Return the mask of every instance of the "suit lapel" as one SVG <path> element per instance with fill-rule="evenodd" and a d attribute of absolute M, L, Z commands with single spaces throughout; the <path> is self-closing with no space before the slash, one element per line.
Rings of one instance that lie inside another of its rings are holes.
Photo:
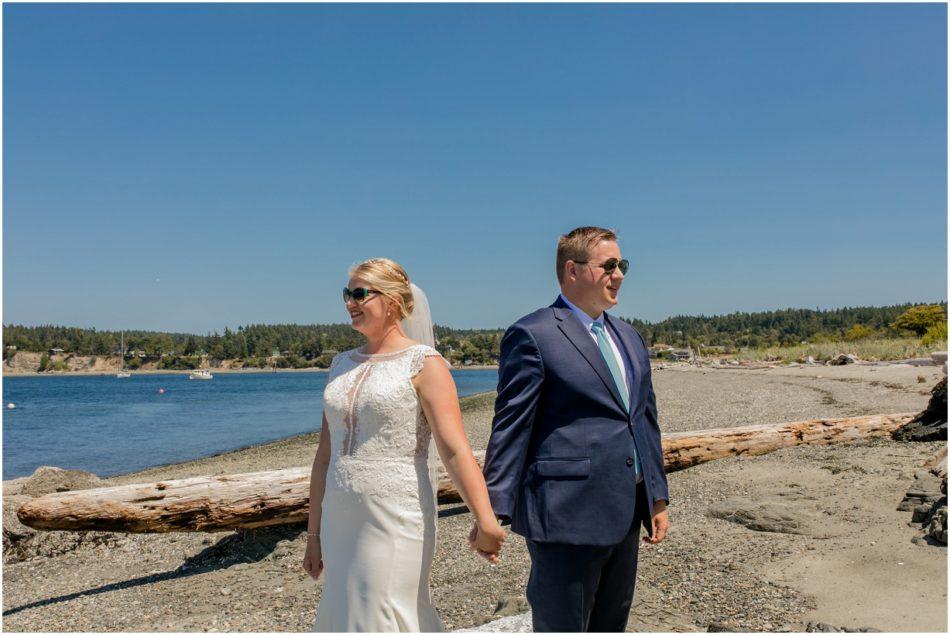
<path fill-rule="evenodd" d="M 626 413 L 619 390 L 601 353 L 594 340 L 579 321 L 572 313 L 571 309 L 564 304 L 559 296 L 557 300 L 552 306 L 555 317 L 558 321 L 558 327 L 590 365 L 601 379 L 621 410 Z"/>

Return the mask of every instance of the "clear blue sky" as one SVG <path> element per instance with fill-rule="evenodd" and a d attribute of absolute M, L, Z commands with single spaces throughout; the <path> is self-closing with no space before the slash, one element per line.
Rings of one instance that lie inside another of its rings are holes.
<path fill-rule="evenodd" d="M 557 235 L 583 223 L 614 227 L 632 264 L 616 314 L 653 320 L 675 315 L 783 308 L 876 305 L 947 298 L 947 8 L 943 5 L 456 6 L 54 5 L 6 4 L 4 11 L 4 97 L 3 322 L 200 332 L 251 323 L 315 323 L 346 320 L 340 295 L 349 265 L 371 256 L 392 256 L 429 294 L 436 322 L 458 327 L 500 327 L 553 300 L 557 292 L 553 262 Z"/>

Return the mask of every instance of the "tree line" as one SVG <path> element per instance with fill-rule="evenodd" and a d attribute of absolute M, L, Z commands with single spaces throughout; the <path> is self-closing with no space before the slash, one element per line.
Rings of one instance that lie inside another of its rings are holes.
<path fill-rule="evenodd" d="M 161 360 L 164 367 L 190 367 L 203 357 L 213 360 L 243 360 L 246 366 L 327 367 L 335 353 L 360 346 L 364 338 L 347 324 L 301 325 L 295 324 L 242 326 L 204 335 L 147 331 L 101 331 L 96 329 L 58 326 L 3 325 L 4 357 L 19 351 L 46 352 L 57 348 L 74 355 L 119 355 L 123 336 L 126 356 L 139 360 Z M 638 319 L 625 319 L 639 330 L 649 345 L 661 343 L 676 347 L 722 346 L 737 348 L 752 348 L 849 339 L 898 337 L 910 334 L 925 336 L 942 326 L 942 339 L 946 340 L 946 302 L 935 304 L 907 304 L 877 307 L 850 307 L 826 310 L 792 309 L 758 312 L 739 312 L 718 316 L 676 316 L 654 323 Z M 436 324 L 437 349 L 450 361 L 457 364 L 491 364 L 497 362 L 503 329 L 456 329 Z"/>
<path fill-rule="evenodd" d="M 717 316 L 675 316 L 656 323 L 633 319 L 626 320 L 637 328 L 649 344 L 662 343 L 677 347 L 722 346 L 737 348 L 757 348 L 798 345 L 803 341 L 813 343 L 832 341 L 899 337 L 911 334 L 923 336 L 930 327 L 939 324 L 946 328 L 947 302 L 932 304 L 910 303 L 877 307 L 847 307 L 835 309 L 788 309 L 759 312 L 738 312 Z M 910 318 L 899 319 L 910 312 Z"/>

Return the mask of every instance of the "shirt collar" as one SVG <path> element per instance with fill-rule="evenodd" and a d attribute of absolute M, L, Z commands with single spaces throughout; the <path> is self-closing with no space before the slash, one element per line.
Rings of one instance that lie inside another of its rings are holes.
<path fill-rule="evenodd" d="M 589 316 L 586 312 L 579 308 L 568 300 L 562 293 L 560 297 L 564 302 L 572 311 L 572 312 L 588 331 L 592 331 L 592 326 L 596 321 L 602 325 L 604 324 L 604 313 L 602 312 L 600 316 L 595 320 Z"/>

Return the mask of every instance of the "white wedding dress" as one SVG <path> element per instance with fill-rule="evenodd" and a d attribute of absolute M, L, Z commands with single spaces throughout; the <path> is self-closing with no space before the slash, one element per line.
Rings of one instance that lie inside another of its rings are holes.
<path fill-rule="evenodd" d="M 325 583 L 314 621 L 314 631 L 360 632 L 441 631 L 443 626 L 430 598 L 429 581 L 436 540 L 436 468 L 438 459 L 431 433 L 411 380 L 422 369 L 425 358 L 440 355 L 435 349 L 422 344 L 390 354 L 366 355 L 353 350 L 338 354 L 332 362 L 324 395 L 324 408 L 330 433 L 331 453 L 322 508 L 321 539 Z"/>

